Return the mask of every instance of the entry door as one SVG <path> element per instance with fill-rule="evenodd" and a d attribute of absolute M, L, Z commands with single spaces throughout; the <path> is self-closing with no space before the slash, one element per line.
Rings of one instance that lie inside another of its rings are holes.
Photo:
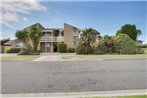
<path fill-rule="evenodd" d="M 50 43 L 41 43 L 41 52 L 50 52 Z"/>
<path fill-rule="evenodd" d="M 41 52 L 45 52 L 45 43 L 41 43 Z"/>

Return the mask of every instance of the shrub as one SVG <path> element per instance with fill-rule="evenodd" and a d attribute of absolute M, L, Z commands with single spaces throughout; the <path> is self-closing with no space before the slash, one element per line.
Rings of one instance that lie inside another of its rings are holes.
<path fill-rule="evenodd" d="M 143 54 L 144 52 L 144 50 L 140 48 L 137 48 L 136 50 L 136 54 Z"/>
<path fill-rule="evenodd" d="M 11 48 L 10 48 L 6 50 L 7 53 L 11 53 Z"/>
<path fill-rule="evenodd" d="M 100 41 L 94 51 L 95 54 L 105 54 L 107 51 L 107 47 L 105 45 L 103 41 Z"/>
<path fill-rule="evenodd" d="M 99 42 L 94 51 L 94 53 L 99 54 L 111 53 L 115 53 L 116 51 L 114 40 L 113 41 L 112 37 L 105 37 L 104 39 Z"/>
<path fill-rule="evenodd" d="M 42 51 L 38 49 L 36 52 L 40 53 Z"/>
<path fill-rule="evenodd" d="M 147 47 L 146 43 L 145 45 L 138 46 L 138 48 L 147 48 Z"/>
<path fill-rule="evenodd" d="M 29 48 L 31 49 L 24 48 L 22 49 L 21 50 L 18 55 L 39 55 L 40 54 L 40 50 L 38 50 L 35 52 L 34 53 L 33 49 Z"/>
<path fill-rule="evenodd" d="M 21 50 L 21 48 L 10 48 L 5 51 L 8 53 L 19 53 Z"/>
<path fill-rule="evenodd" d="M 128 35 L 124 34 L 120 34 L 116 36 L 115 35 L 114 39 L 116 50 L 117 53 L 120 54 L 135 54 L 137 49 L 137 47 L 135 43 Z"/>
<path fill-rule="evenodd" d="M 76 47 L 76 53 L 79 54 L 92 54 L 94 52 L 94 48 L 93 47 L 84 45 L 80 43 L 78 43 L 78 45 Z"/>
<path fill-rule="evenodd" d="M 23 48 L 19 53 L 18 55 L 32 55 L 33 53 L 33 49 L 31 49 Z"/>
<path fill-rule="evenodd" d="M 103 52 L 99 47 L 96 47 L 94 51 L 95 54 L 105 54 L 104 50 Z"/>
<path fill-rule="evenodd" d="M 66 44 L 62 42 L 63 43 L 58 43 L 57 48 L 58 52 L 63 53 L 65 53 L 67 49 L 67 45 Z"/>
<path fill-rule="evenodd" d="M 70 53 L 74 53 L 75 52 L 75 48 L 71 47 L 69 48 L 67 48 L 67 52 Z"/>

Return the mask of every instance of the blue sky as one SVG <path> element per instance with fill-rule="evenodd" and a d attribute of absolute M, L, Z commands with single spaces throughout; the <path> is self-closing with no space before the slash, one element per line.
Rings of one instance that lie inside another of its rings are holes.
<path fill-rule="evenodd" d="M 81 1 L 75 2 L 77 1 L 72 1 L 68 2 L 64 1 L 58 2 L 60 1 L 44 2 L 37 2 L 36 0 L 32 0 L 35 2 L 21 2 L 24 3 L 20 6 L 18 6 L 16 2 L 13 2 L 13 7 L 11 2 L 11 4 L 4 3 L 2 7 L 2 14 L 1 29 L 2 34 L 1 38 L 9 38 L 14 39 L 16 30 L 21 29 L 22 29 L 27 26 L 31 25 L 38 22 L 42 24 L 44 27 L 49 28 L 55 27 L 56 29 L 57 27 L 61 28 L 63 27 L 63 23 L 67 23 L 82 29 L 85 28 L 91 27 L 95 29 L 100 32 L 102 36 L 105 35 L 115 35 L 116 31 L 121 28 L 122 25 L 127 24 L 135 24 L 137 28 L 142 30 L 142 34 L 138 39 L 142 40 L 147 42 L 146 37 L 146 31 L 147 31 L 146 27 L 147 19 L 146 21 L 147 11 L 147 3 L 144 1 L 140 2 L 138 1 L 134 2 L 124 1 L 126 2 L 121 1 L 117 2 L 118 1 L 90 1 L 83 2 Z M 10 10 L 10 8 L 14 8 L 14 10 Z M 29 5 L 26 7 L 27 3 Z M 24 8 L 26 9 L 21 9 Z"/>

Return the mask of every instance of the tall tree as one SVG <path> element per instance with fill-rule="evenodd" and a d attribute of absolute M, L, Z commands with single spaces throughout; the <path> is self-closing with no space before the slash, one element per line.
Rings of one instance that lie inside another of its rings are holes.
<path fill-rule="evenodd" d="M 38 46 L 39 42 L 42 35 L 42 34 L 41 30 L 35 27 L 32 27 L 29 33 L 30 38 L 32 41 L 33 47 L 33 49 L 36 53 Z"/>
<path fill-rule="evenodd" d="M 132 39 L 135 41 L 136 41 L 138 35 L 141 35 L 141 30 L 136 29 L 136 26 L 134 25 L 129 24 L 125 24 L 125 25 L 121 27 L 121 29 L 117 31 L 116 35 L 121 34 L 126 34 Z"/>
<path fill-rule="evenodd" d="M 103 40 L 102 41 L 102 42 L 106 48 L 106 52 L 109 53 L 111 53 L 115 51 L 114 41 L 113 40 L 113 36 L 105 35 Z"/>
<path fill-rule="evenodd" d="M 29 43 L 29 36 L 27 32 L 23 30 L 19 30 L 15 32 L 17 33 L 15 35 L 17 39 L 19 39 L 26 48 L 31 48 L 30 44 Z"/>
<path fill-rule="evenodd" d="M 89 28 L 82 30 L 82 32 L 80 36 L 80 39 L 76 47 L 76 53 L 79 54 L 88 54 L 93 53 L 94 49 L 94 45 L 96 40 L 96 35 L 99 34 L 100 36 L 99 31 L 98 33 L 95 29 Z"/>
<path fill-rule="evenodd" d="M 87 28 L 87 29 L 82 30 L 81 39 L 81 43 L 86 46 L 91 46 L 95 43 L 96 39 L 96 35 L 99 34 L 100 34 L 100 33 L 96 31 L 97 30 L 91 28 Z"/>

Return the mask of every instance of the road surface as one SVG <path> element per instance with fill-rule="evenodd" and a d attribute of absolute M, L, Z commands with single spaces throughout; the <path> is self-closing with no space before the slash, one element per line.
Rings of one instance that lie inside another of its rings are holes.
<path fill-rule="evenodd" d="M 2 72 L 2 93 L 6 93 L 4 94 L 11 93 L 46 93 L 65 92 L 69 92 L 90 91 L 101 91 L 122 90 L 144 89 L 146 88 L 147 78 L 146 70 L 147 66 L 146 64 L 146 60 L 96 60 L 92 60 L 90 61 L 63 61 L 41 62 L 37 62 L 33 61 L 27 62 L 2 62 L 1 70 Z"/>

